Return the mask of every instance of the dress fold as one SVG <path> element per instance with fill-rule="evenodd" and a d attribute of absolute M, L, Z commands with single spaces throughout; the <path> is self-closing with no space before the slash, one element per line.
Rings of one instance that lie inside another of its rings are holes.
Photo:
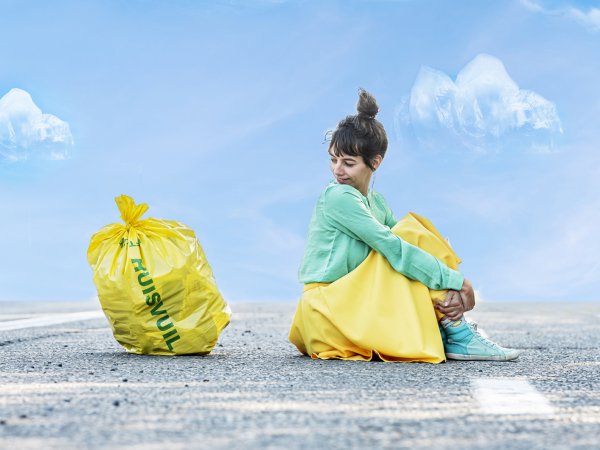
<path fill-rule="evenodd" d="M 417 281 L 412 280 L 395 271 L 386 259 L 375 251 L 371 251 L 367 258 L 354 270 L 330 284 L 320 283 L 307 284 L 297 307 L 289 335 L 290 341 L 303 353 L 319 359 L 371 360 L 375 357 L 387 361 L 422 362 L 437 363 L 446 361 L 433 302 L 444 300 L 446 294 L 445 290 L 434 291 Z M 409 213 L 395 225 L 392 231 L 406 241 L 421 248 L 439 259 L 447 266 L 456 270 L 460 260 L 448 243 L 428 220 L 413 213 Z"/>

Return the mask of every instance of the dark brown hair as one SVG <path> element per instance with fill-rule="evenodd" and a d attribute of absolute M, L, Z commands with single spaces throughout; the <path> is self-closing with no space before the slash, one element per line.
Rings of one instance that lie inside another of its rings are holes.
<path fill-rule="evenodd" d="M 359 97 L 357 105 L 357 114 L 348 116 L 339 122 L 337 128 L 333 131 L 329 145 L 329 150 L 339 157 L 342 153 L 351 156 L 362 156 L 367 166 L 373 170 L 372 160 L 377 155 L 384 157 L 387 150 L 388 142 L 386 133 L 383 126 L 375 117 L 379 110 L 376 100 L 370 93 L 361 88 L 358 93 Z"/>

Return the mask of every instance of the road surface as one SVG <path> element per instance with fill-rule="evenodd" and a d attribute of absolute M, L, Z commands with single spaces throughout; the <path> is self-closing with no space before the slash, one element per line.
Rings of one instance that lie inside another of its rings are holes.
<path fill-rule="evenodd" d="M 351 448 L 524 449 L 600 449 L 600 304 L 531 304 L 485 303 L 470 315 L 496 342 L 523 350 L 517 362 L 450 362 L 439 365 L 371 362 L 317 361 L 301 356 L 286 339 L 295 305 L 287 303 L 233 303 L 234 317 L 211 356 L 159 357 L 129 355 L 115 342 L 105 320 L 94 303 L 14 303 L 0 302 L 0 448 L 23 449 L 115 448 L 144 449 L 347 449 Z"/>

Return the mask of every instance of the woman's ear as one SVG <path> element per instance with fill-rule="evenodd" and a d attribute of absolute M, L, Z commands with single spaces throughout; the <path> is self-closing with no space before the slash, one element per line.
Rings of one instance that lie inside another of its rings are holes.
<path fill-rule="evenodd" d="M 383 159 L 383 157 L 382 156 L 378 154 L 371 160 L 371 164 L 373 168 L 373 171 L 377 170 Z"/>

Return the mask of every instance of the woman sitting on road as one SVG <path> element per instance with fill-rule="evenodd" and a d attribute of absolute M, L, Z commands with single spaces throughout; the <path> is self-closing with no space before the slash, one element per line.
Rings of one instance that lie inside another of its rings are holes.
<path fill-rule="evenodd" d="M 387 137 L 383 125 L 375 119 L 378 109 L 375 99 L 366 91 L 360 89 L 357 113 L 342 120 L 332 135 L 328 150 L 331 158 L 331 169 L 335 178 L 325 189 L 319 198 L 310 223 L 305 254 L 299 273 L 304 290 L 292 323 L 289 339 L 301 352 L 314 358 L 331 359 L 365 360 L 442 362 L 448 359 L 506 361 L 516 359 L 520 352 L 501 347 L 480 335 L 472 325 L 464 320 L 463 313 L 476 306 L 472 284 L 457 270 L 460 260 L 432 224 L 424 218 L 412 213 L 397 221 L 381 195 L 368 189 L 371 177 L 381 164 L 387 149 Z"/>

